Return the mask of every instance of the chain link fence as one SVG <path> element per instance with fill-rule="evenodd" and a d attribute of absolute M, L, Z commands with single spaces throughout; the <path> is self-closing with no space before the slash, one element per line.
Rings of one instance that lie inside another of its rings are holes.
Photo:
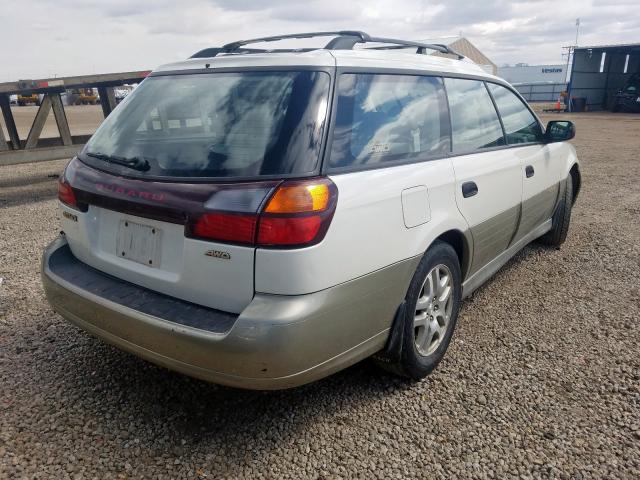
<path fill-rule="evenodd" d="M 568 90 L 566 81 L 561 83 L 521 83 L 513 85 L 527 102 L 556 102 L 560 96 L 561 92 Z"/>

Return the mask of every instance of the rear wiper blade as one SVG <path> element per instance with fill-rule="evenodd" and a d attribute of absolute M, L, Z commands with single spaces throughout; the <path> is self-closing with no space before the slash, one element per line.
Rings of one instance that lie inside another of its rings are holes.
<path fill-rule="evenodd" d="M 146 171 L 150 169 L 150 165 L 148 161 L 139 157 L 131 157 L 129 158 L 120 156 L 110 155 L 105 154 L 100 152 L 87 152 L 86 155 L 95 158 L 112 163 L 120 165 L 137 170 L 142 171 Z"/>

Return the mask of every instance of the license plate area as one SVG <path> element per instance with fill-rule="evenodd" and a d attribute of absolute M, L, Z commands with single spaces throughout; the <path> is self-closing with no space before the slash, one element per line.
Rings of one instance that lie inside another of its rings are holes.
<path fill-rule="evenodd" d="M 161 241 L 162 231 L 155 227 L 140 224 L 125 220 L 121 220 L 119 224 L 116 251 L 118 257 L 127 259 L 147 266 L 153 268 L 158 268 L 160 264 Z"/>

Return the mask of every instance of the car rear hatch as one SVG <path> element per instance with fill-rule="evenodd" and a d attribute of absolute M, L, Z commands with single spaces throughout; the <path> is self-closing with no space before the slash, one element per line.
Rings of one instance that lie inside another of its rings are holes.
<path fill-rule="evenodd" d="M 59 196 L 63 210 L 62 223 L 72 252 L 79 260 L 101 271 L 152 290 L 201 305 L 233 313 L 240 313 L 254 296 L 254 262 L 260 210 L 286 178 L 311 177 L 318 172 L 328 100 L 330 77 L 326 72 L 285 70 L 260 72 L 252 71 L 159 76 L 148 78 L 123 101 L 105 121 L 77 158 L 70 163 L 61 179 Z"/>

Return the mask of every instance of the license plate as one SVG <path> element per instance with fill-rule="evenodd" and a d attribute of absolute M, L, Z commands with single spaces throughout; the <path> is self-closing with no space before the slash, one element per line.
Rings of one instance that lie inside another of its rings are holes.
<path fill-rule="evenodd" d="M 155 268 L 159 266 L 160 262 L 161 242 L 162 232 L 158 228 L 139 224 L 126 220 L 120 221 L 117 243 L 117 256 Z"/>

